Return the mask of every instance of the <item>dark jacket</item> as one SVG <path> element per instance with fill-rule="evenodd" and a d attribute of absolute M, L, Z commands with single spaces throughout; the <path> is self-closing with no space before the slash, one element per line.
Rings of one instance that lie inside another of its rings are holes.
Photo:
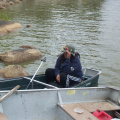
<path fill-rule="evenodd" d="M 61 73 L 64 73 L 72 75 L 76 77 L 82 78 L 83 74 L 82 72 L 82 68 L 80 60 L 79 55 L 72 56 L 72 59 L 71 60 L 67 58 L 63 61 L 65 62 L 62 62 L 62 58 L 61 55 L 60 55 L 57 60 L 56 62 L 55 69 L 55 76 L 56 76 Z"/>

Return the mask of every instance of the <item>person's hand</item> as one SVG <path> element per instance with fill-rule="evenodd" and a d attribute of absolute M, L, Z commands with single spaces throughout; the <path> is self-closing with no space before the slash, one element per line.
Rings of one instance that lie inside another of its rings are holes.
<path fill-rule="evenodd" d="M 57 75 L 56 78 L 57 81 L 60 82 L 60 75 Z"/>
<path fill-rule="evenodd" d="M 71 56 L 71 52 L 68 50 L 66 50 L 67 54 L 66 58 L 69 58 L 69 60 Z"/>

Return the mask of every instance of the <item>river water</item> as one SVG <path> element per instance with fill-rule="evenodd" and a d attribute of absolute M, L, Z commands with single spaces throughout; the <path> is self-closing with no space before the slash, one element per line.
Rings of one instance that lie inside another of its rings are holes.
<path fill-rule="evenodd" d="M 38 73 L 44 73 L 45 69 L 49 67 L 54 67 L 57 57 L 61 52 L 61 47 L 65 46 L 68 43 L 73 44 L 78 52 L 80 53 L 81 57 L 81 61 L 83 68 L 89 68 L 99 70 L 103 72 L 100 76 L 98 86 L 120 86 L 120 46 L 120 0 L 61 0 L 23 0 L 23 2 L 19 4 L 11 5 L 8 9 L 4 10 L 8 13 L 10 21 L 14 21 L 22 24 L 24 28 L 22 30 L 8 34 L 9 35 L 0 36 L 0 53 L 11 50 L 19 49 L 19 46 L 24 45 L 29 45 L 35 47 L 41 51 L 44 56 L 45 54 L 47 61 L 43 64 Z M 20 65 L 31 75 L 33 75 L 41 61 L 37 60 L 35 61 L 22 63 L 18 65 Z M 0 70 L 9 64 L 7 64 L 1 61 L 0 64 Z M 26 28 L 26 25 L 31 25 L 31 28 Z"/>

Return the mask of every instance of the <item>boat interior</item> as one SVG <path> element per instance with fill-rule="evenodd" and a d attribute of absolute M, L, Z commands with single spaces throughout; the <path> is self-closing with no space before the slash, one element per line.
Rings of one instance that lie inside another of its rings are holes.
<path fill-rule="evenodd" d="M 60 110 L 62 110 L 70 116 L 75 120 L 108 120 L 115 119 L 120 120 L 120 89 L 118 89 L 117 101 L 114 99 L 116 99 L 115 96 L 116 92 L 115 94 L 112 90 L 111 93 L 111 98 L 108 94 L 107 98 L 101 101 L 101 100 L 96 101 L 92 102 L 94 101 L 89 101 L 88 103 L 88 101 L 73 103 L 62 104 L 61 99 L 63 98 L 59 98 L 60 104 L 57 105 L 62 109 Z M 68 91 L 68 95 L 69 94 L 74 94 L 74 92 L 70 92 L 70 93 Z M 111 90 L 115 88 L 114 87 L 110 87 Z M 83 93 L 83 95 L 85 95 L 88 93 Z M 94 99 L 97 99 L 97 95 L 96 98 Z"/>

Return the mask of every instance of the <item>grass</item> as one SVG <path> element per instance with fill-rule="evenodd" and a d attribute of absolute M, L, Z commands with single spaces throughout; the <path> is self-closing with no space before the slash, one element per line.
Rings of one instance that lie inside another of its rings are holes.
<path fill-rule="evenodd" d="M 9 20 L 9 16 L 7 12 L 5 11 L 1 11 L 0 9 L 0 20 L 10 21 Z"/>

